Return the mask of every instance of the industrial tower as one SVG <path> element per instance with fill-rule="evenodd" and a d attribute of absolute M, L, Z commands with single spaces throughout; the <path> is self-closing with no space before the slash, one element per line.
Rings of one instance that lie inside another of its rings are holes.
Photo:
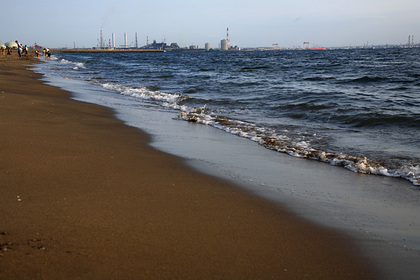
<path fill-rule="evenodd" d="M 137 31 L 135 34 L 135 48 L 138 49 L 138 44 Z"/>
<path fill-rule="evenodd" d="M 226 38 L 227 44 L 228 49 L 229 47 L 229 29 L 227 26 L 227 40 Z"/>
<path fill-rule="evenodd" d="M 228 51 L 229 49 L 229 28 L 227 28 L 227 35 L 226 39 L 221 40 L 221 50 L 224 51 Z"/>
<path fill-rule="evenodd" d="M 104 43 L 102 29 L 100 31 L 100 38 L 99 47 L 100 49 L 104 49 Z"/>

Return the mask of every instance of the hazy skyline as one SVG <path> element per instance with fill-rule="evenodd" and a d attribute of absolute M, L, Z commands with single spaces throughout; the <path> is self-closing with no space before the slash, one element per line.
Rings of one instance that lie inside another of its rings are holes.
<path fill-rule="evenodd" d="M 150 42 L 155 41 L 177 42 L 180 46 L 191 45 L 198 45 L 202 48 L 207 41 L 213 47 L 218 47 L 220 40 L 226 38 L 226 28 L 229 27 L 231 44 L 242 47 L 269 47 L 276 42 L 281 47 L 290 47 L 301 46 L 304 41 L 322 47 L 374 44 L 407 44 L 409 34 L 414 36 L 414 43 L 420 42 L 420 0 L 358 0 L 350 1 L 334 0 L 302 0 L 288 1 L 280 0 L 240 1 L 228 0 L 196 1 L 188 0 L 169 1 L 165 0 L 143 1 L 125 0 L 127 1 L 101 0 L 64 2 L 47 0 L 39 2 L 26 0 L 9 2 L 1 7 L 0 16 L 3 26 L 0 36 L 2 43 L 17 39 L 30 46 L 36 42 L 42 46 L 57 47 L 96 47 L 102 30 L 106 44 L 114 32 L 117 46 L 124 43 L 124 33 L 128 33 L 128 43 L 135 43 L 135 33 L 137 33 L 139 46 L 145 45 L 147 35 Z"/>

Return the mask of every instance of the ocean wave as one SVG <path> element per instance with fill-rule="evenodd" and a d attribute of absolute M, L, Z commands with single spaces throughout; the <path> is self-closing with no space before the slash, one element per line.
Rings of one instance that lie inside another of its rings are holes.
<path fill-rule="evenodd" d="M 384 72 L 382 67 L 359 67 L 357 60 L 334 61 L 326 63 L 324 57 L 317 62 L 297 56 L 292 53 L 275 53 L 280 56 L 274 60 L 272 53 L 259 53 L 245 54 L 252 58 L 244 63 L 242 57 L 232 57 L 230 61 L 214 56 L 204 57 L 199 54 L 188 55 L 188 59 L 180 61 L 179 55 L 166 55 L 163 60 L 158 57 L 148 60 L 134 56 L 107 56 L 95 55 L 94 59 L 65 54 L 64 59 L 57 61 L 64 72 L 59 74 L 90 82 L 118 94 L 131 97 L 130 101 L 137 99 L 148 107 L 157 105 L 163 110 L 177 111 L 181 120 L 212 126 L 230 133 L 253 141 L 269 149 L 296 157 L 315 160 L 346 168 L 354 172 L 404 178 L 420 186 L 420 166 L 417 159 L 401 159 L 396 157 L 414 152 L 413 158 L 418 158 L 417 145 L 412 145 L 420 127 L 418 111 L 418 72 L 411 71 L 402 75 L 394 71 Z M 376 147 L 390 147 L 389 156 L 383 154 L 381 148 L 365 145 L 365 140 L 383 145 Z M 255 63 L 254 56 L 263 56 L 264 63 Z M 378 131 L 381 138 L 371 137 L 373 131 Z M 360 135 L 367 138 L 358 138 L 355 144 L 348 142 Z M 399 140 L 389 144 L 387 138 Z M 406 149 L 403 143 L 410 143 L 410 148 Z M 343 134 L 336 138 L 336 130 Z M 377 158 L 386 159 L 381 162 Z M 361 133 L 355 136 L 353 132 Z"/>
<path fill-rule="evenodd" d="M 105 83 L 101 85 L 102 87 L 109 90 L 116 91 L 123 95 L 130 96 L 145 100 L 149 100 L 158 101 L 162 103 L 175 104 L 183 97 L 179 94 L 165 93 L 160 91 L 152 90 L 142 86 L 138 87 L 134 87 L 116 84 Z"/>
<path fill-rule="evenodd" d="M 362 77 L 355 78 L 342 80 L 340 82 L 345 84 L 349 83 L 350 84 L 354 83 L 357 84 L 361 83 L 362 84 L 379 82 L 383 81 L 387 81 L 389 79 L 381 77 L 376 77 L 364 76 Z"/>
<path fill-rule="evenodd" d="M 405 165 L 391 168 L 378 161 L 375 161 L 363 156 L 356 156 L 343 153 L 337 153 L 325 151 L 311 147 L 310 141 L 297 137 L 291 137 L 287 133 L 280 134 L 272 129 L 258 126 L 252 123 L 236 120 L 221 116 L 215 116 L 208 114 L 208 110 L 204 107 L 200 108 L 195 108 L 188 112 L 182 112 L 179 116 L 180 119 L 195 123 L 207 125 L 223 130 L 234 135 L 249 139 L 271 150 L 287 154 L 291 156 L 324 162 L 336 166 L 340 166 L 357 173 L 378 175 L 403 178 L 409 181 L 416 186 L 420 186 L 420 165 Z"/>
<path fill-rule="evenodd" d="M 326 76 L 328 77 L 320 76 L 311 76 L 313 77 L 309 77 L 302 79 L 305 81 L 310 81 L 314 82 L 325 81 L 336 80 L 336 78 L 334 77 L 330 77 Z"/>
<path fill-rule="evenodd" d="M 416 128 L 420 128 L 420 116 L 416 117 L 415 115 L 411 116 L 407 115 L 406 116 L 378 115 L 371 116 L 365 116 L 365 118 L 355 118 L 350 122 L 353 127 L 361 128 L 364 127 L 369 127 L 384 126 L 388 127 L 392 126 L 407 127 Z"/>
<path fill-rule="evenodd" d="M 240 70 L 245 71 L 250 71 L 257 70 L 266 69 L 270 69 L 273 67 L 271 66 L 265 65 L 267 66 L 248 66 L 242 67 L 242 69 Z"/>
<path fill-rule="evenodd" d="M 75 70 L 76 70 L 80 68 L 85 68 L 85 67 L 84 63 L 80 62 L 75 62 L 65 59 L 61 59 L 58 61 L 62 64 L 66 64 L 75 66 L 72 68 Z"/>
<path fill-rule="evenodd" d="M 410 181 L 413 185 L 420 186 L 420 165 L 405 165 L 394 167 L 387 167 L 384 163 L 367 158 L 363 156 L 356 156 L 344 153 L 336 152 L 329 152 L 319 149 L 313 148 L 312 143 L 317 139 L 312 139 L 304 132 L 294 134 L 286 129 L 281 133 L 277 130 L 252 123 L 219 115 L 213 110 L 205 105 L 201 107 L 193 107 L 183 104 L 185 102 L 191 102 L 192 98 L 185 95 L 174 93 L 167 93 L 156 90 L 152 90 L 146 87 L 135 87 L 109 83 L 103 83 L 102 87 L 109 90 L 116 91 L 120 94 L 154 102 L 160 106 L 176 110 L 181 112 L 178 116 L 180 120 L 211 126 L 223 130 L 228 133 L 251 140 L 268 149 L 287 154 L 294 157 L 309 159 L 331 164 L 335 166 L 340 166 L 357 173 L 369 174 L 403 178 Z M 197 103 L 203 103 L 203 101 Z"/>

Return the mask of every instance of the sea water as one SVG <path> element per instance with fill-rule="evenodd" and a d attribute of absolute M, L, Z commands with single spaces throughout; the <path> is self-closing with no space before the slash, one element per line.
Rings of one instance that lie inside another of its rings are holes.
<path fill-rule="evenodd" d="M 405 178 L 418 187 L 420 182 L 420 49 L 369 49 L 309 51 L 201 52 L 134 53 L 117 53 L 59 54 L 51 67 L 56 75 L 69 79 L 83 80 L 114 94 L 127 97 L 134 107 L 149 107 L 175 113 L 180 120 L 211 126 L 254 142 L 272 151 L 340 166 L 355 172 Z"/>
<path fill-rule="evenodd" d="M 419 191 L 420 155 L 420 49 L 356 49 L 358 50 L 296 51 L 130 53 L 67 53 L 53 55 L 51 60 L 35 66 L 36 71 L 43 72 L 46 80 L 71 92 L 76 99 L 111 107 L 126 124 L 145 130 L 153 137 L 152 145 L 167 152 L 189 159 L 189 163 L 209 173 L 238 181 L 251 191 L 286 205 L 295 213 L 303 217 L 352 234 L 373 254 L 389 279 L 415 279 L 420 270 L 416 264 L 420 261 L 420 195 Z"/>

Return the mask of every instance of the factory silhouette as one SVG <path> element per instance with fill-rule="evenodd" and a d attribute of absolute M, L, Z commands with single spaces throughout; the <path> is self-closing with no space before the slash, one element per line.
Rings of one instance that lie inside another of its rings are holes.
<path fill-rule="evenodd" d="M 146 45 L 139 47 L 137 33 L 135 33 L 135 40 L 128 45 L 128 37 L 127 33 L 124 33 L 124 41 L 122 45 L 116 45 L 115 33 L 112 33 L 112 38 L 104 41 L 102 30 L 100 30 L 100 38 L 96 47 L 86 48 L 76 48 L 76 44 L 74 42 L 74 48 L 67 48 L 53 49 L 57 52 L 154 52 L 177 51 L 241 51 L 240 47 L 231 45 L 229 38 L 229 29 L 227 27 L 226 38 L 221 40 L 219 46 L 213 48 L 209 43 L 205 43 L 204 48 L 201 48 L 197 45 L 193 45 L 181 47 L 176 43 L 167 44 L 164 39 L 161 43 L 154 40 L 150 43 L 147 35 Z M 373 45 L 368 42 L 362 46 L 352 45 L 353 46 L 333 47 L 322 47 L 312 43 L 310 47 L 310 42 L 304 41 L 303 46 L 285 47 L 279 47 L 279 43 L 275 43 L 270 47 L 262 47 L 244 48 L 243 51 L 266 50 L 315 50 L 348 49 L 354 49 L 397 48 L 420 48 L 420 43 L 414 43 L 414 35 L 408 35 L 408 43 L 393 44 L 377 45 Z"/>
<path fill-rule="evenodd" d="M 112 33 L 112 39 L 109 40 L 107 45 L 103 37 L 102 29 L 100 32 L 100 38 L 98 44 L 98 49 L 106 49 L 110 50 L 115 49 L 137 49 L 152 50 L 175 51 L 192 51 L 196 50 L 205 51 L 221 51 L 240 50 L 239 46 L 230 46 L 229 41 L 229 27 L 227 29 L 226 39 L 221 39 L 219 48 L 212 48 L 209 42 L 205 44 L 204 48 L 201 48 L 197 45 L 191 45 L 187 47 L 181 47 L 176 43 L 167 44 L 166 42 L 161 42 L 159 43 L 154 40 L 150 44 L 148 36 L 146 45 L 139 47 L 138 44 L 137 33 L 135 33 L 135 41 L 132 47 L 133 43 L 128 44 L 128 38 L 127 33 L 124 33 L 124 44 L 117 46 L 115 39 L 115 33 Z"/>

